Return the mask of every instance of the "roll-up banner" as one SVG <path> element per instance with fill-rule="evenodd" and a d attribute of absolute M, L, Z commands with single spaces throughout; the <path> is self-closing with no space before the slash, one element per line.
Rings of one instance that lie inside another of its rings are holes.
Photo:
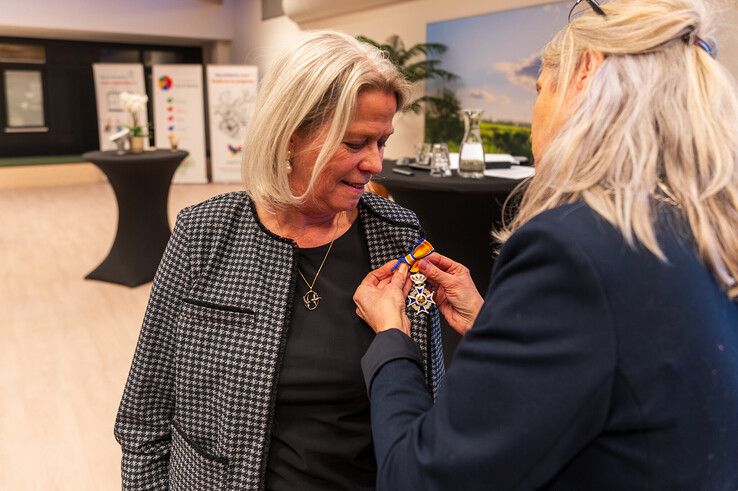
<path fill-rule="evenodd" d="M 213 182 L 224 183 L 235 183 L 241 181 L 241 162 L 246 129 L 254 113 L 257 90 L 257 66 L 235 65 L 208 65 L 206 69 L 208 92 L 210 142 L 212 173 Z"/>
<path fill-rule="evenodd" d="M 172 181 L 176 183 L 207 183 L 207 176 L 202 65 L 175 64 L 171 65 L 152 65 L 154 124 L 155 144 L 157 148 L 171 148 L 173 143 L 180 149 L 188 151 L 189 155 L 178 168 Z"/>
<path fill-rule="evenodd" d="M 100 150 L 115 150 L 116 144 L 110 141 L 109 137 L 131 123 L 130 117 L 123 109 L 119 96 L 122 91 L 146 96 L 143 65 L 141 64 L 105 63 L 95 63 L 93 67 L 93 73 L 97 106 Z M 147 116 L 145 112 L 141 116 L 141 125 L 148 124 Z M 145 142 L 145 149 L 149 143 Z"/>

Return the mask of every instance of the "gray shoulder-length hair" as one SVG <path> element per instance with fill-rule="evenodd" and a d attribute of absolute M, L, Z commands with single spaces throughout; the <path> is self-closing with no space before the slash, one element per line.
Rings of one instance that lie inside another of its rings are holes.
<path fill-rule="evenodd" d="M 242 176 L 246 192 L 257 202 L 273 208 L 301 204 L 311 191 L 317 176 L 339 147 L 353 113 L 359 92 L 369 89 L 379 89 L 395 93 L 397 101 L 397 110 L 403 107 L 409 96 L 410 85 L 390 60 L 379 50 L 342 33 L 331 31 L 317 31 L 308 34 L 282 52 L 271 69 L 262 80 L 256 106 L 255 115 L 248 128 L 242 164 Z M 297 132 L 307 136 L 327 124 L 326 138 L 317 158 L 308 186 L 302 195 L 294 195 L 289 185 L 286 164 L 290 139 Z"/>

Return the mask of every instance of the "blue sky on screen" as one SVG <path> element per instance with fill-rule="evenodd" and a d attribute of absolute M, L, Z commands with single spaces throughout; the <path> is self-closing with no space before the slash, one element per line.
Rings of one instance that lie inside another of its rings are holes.
<path fill-rule="evenodd" d="M 430 81 L 426 84 L 426 92 L 431 94 L 444 84 L 455 90 L 463 108 L 472 107 L 484 109 L 483 119 L 529 122 L 535 98 L 535 84 L 538 74 L 540 52 L 545 45 L 566 22 L 571 2 L 568 1 L 427 24 L 427 41 L 444 43 L 449 50 L 441 56 L 442 67 L 460 76 L 460 80 L 453 83 Z"/>

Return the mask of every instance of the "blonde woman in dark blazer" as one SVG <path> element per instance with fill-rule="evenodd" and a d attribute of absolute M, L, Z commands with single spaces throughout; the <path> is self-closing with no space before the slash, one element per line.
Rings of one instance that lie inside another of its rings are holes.
<path fill-rule="evenodd" d="M 402 271 L 386 286 L 389 268 L 372 273 L 356 293 L 359 310 L 378 333 L 363 362 L 371 393 L 372 419 L 379 471 L 378 489 L 385 490 L 689 490 L 732 491 L 738 489 L 738 122 L 738 94 L 733 79 L 715 58 L 716 46 L 710 39 L 709 9 L 701 0 L 614 0 L 600 5 L 589 0 L 575 3 L 585 13 L 573 19 L 545 48 L 532 124 L 536 174 L 527 187 L 516 218 L 499 236 L 505 242 L 497 259 L 486 299 L 482 301 L 463 266 L 444 256 L 431 256 L 420 268 L 436 286 L 438 307 L 451 325 L 464 334 L 435 405 L 425 393 L 415 343 L 399 329 L 404 324 Z"/>
<path fill-rule="evenodd" d="M 356 316 L 351 294 L 366 273 L 392 258 L 405 255 L 422 234 L 415 214 L 364 190 L 371 177 L 381 170 L 385 143 L 393 131 L 393 117 L 406 100 L 409 87 L 396 68 L 375 49 L 340 33 L 319 32 L 308 35 L 283 53 L 263 82 L 244 150 L 243 174 L 246 191 L 224 195 L 182 210 L 157 274 L 114 432 L 123 449 L 123 484 L 125 489 L 260 489 L 281 490 L 374 489 L 376 471 L 369 419 L 369 406 L 359 362 L 375 333 Z M 434 393 L 443 374 L 438 313 L 414 317 L 411 334 L 421 348 L 426 388 Z"/>

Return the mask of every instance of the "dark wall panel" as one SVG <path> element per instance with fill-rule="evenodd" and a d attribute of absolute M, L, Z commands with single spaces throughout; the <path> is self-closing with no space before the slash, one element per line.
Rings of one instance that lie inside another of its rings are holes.
<path fill-rule="evenodd" d="M 0 42 L 13 42 L 44 45 L 46 52 L 46 63 L 42 65 L 25 65 L 0 63 L 0 157 L 78 154 L 98 148 L 97 113 L 92 68 L 93 63 L 106 62 L 115 50 L 137 50 L 139 63 L 143 61 L 151 51 L 171 52 L 181 63 L 202 63 L 202 51 L 200 47 L 180 47 L 81 42 L 70 41 L 8 38 L 0 38 Z M 5 91 L 2 70 L 9 69 L 41 69 L 43 73 L 45 118 L 48 133 L 8 133 L 4 131 L 6 126 Z M 150 67 L 146 66 L 144 71 L 150 74 Z"/>

